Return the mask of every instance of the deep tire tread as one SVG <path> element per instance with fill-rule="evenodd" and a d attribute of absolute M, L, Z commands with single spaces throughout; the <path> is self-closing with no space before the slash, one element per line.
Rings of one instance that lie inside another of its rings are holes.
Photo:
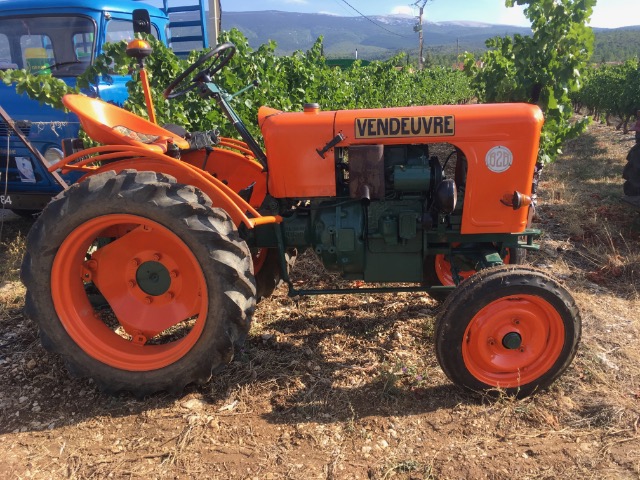
<path fill-rule="evenodd" d="M 27 250 L 21 270 L 21 279 L 26 286 L 25 315 L 38 323 L 42 343 L 45 348 L 62 356 L 69 372 L 80 378 L 91 377 L 103 392 L 110 393 L 129 391 L 139 398 L 160 391 L 180 392 L 190 382 L 202 383 L 210 379 L 212 372 L 232 359 L 234 346 L 242 341 L 248 332 L 255 307 L 255 284 L 250 253 L 226 212 L 211 207 L 211 202 L 205 194 L 191 186 L 177 184 L 174 178 L 160 173 L 126 170 L 120 173 L 104 172 L 74 185 L 54 198 L 34 225 L 27 239 Z M 51 266 L 60 242 L 80 223 L 97 215 L 110 213 L 129 213 L 153 219 L 176 232 L 198 258 L 209 288 L 210 311 L 201 337 L 190 351 L 175 363 L 154 371 L 134 372 L 120 370 L 97 361 L 82 350 L 69 336 L 55 313 L 50 291 Z"/>

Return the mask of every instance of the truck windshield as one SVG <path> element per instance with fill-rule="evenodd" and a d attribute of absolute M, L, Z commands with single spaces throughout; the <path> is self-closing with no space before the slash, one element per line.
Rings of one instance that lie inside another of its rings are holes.
<path fill-rule="evenodd" d="M 48 16 L 39 16 L 7 17 L 0 19 L 0 69 L 24 69 L 33 74 L 50 73 L 55 76 L 78 76 L 90 65 L 95 46 L 96 29 L 93 21 L 87 17 L 66 15 L 62 16 Z"/>

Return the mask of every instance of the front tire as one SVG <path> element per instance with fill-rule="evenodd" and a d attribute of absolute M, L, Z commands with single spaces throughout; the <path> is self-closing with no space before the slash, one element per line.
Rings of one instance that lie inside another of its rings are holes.
<path fill-rule="evenodd" d="M 427 255 L 424 265 L 424 272 L 427 285 L 432 286 L 457 286 L 455 281 L 449 256 L 444 254 Z M 504 264 L 508 264 L 515 265 L 524 263 L 526 259 L 526 250 L 519 248 L 507 248 L 506 253 L 503 259 Z M 443 302 L 447 299 L 451 292 L 449 291 L 434 291 L 428 294 L 438 302 Z M 462 281 L 479 272 L 474 269 L 458 271 L 458 275 Z"/>
<path fill-rule="evenodd" d="M 21 272 L 22 279 L 27 288 L 25 313 L 39 325 L 42 343 L 48 350 L 61 354 L 71 374 L 93 379 L 101 390 L 109 392 L 130 391 L 139 397 L 160 391 L 180 392 L 188 383 L 207 381 L 214 370 L 231 361 L 235 345 L 247 335 L 255 305 L 255 289 L 250 252 L 226 212 L 212 207 L 209 198 L 195 188 L 175 183 L 175 179 L 158 173 L 127 170 L 119 174 L 107 172 L 93 176 L 63 192 L 50 203 L 31 229 Z M 105 301 L 90 303 L 96 294 Z"/>
<path fill-rule="evenodd" d="M 452 382 L 464 388 L 477 392 L 504 390 L 507 394 L 523 397 L 548 386 L 568 368 L 576 353 L 581 334 L 581 323 L 579 311 L 570 293 L 552 277 L 531 267 L 505 265 L 484 270 L 465 281 L 453 292 L 443 306 L 443 311 L 436 323 L 436 356 L 443 370 Z"/>

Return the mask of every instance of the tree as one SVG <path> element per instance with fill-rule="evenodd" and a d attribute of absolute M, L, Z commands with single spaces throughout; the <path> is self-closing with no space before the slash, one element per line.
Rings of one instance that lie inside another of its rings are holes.
<path fill-rule="evenodd" d="M 505 6 L 526 5 L 524 13 L 531 22 L 532 36 L 496 37 L 488 40 L 486 44 L 489 50 L 477 61 L 472 54 L 465 54 L 465 72 L 472 77 L 472 84 L 476 88 L 479 99 L 484 102 L 525 102 L 537 104 L 545 113 L 545 124 L 542 134 L 539 153 L 539 162 L 543 165 L 554 161 L 561 152 L 563 142 L 582 133 L 588 123 L 588 118 L 572 123 L 572 105 L 569 95 L 580 87 L 580 78 L 593 51 L 594 36 L 591 28 L 586 26 L 597 0 L 505 0 Z"/>

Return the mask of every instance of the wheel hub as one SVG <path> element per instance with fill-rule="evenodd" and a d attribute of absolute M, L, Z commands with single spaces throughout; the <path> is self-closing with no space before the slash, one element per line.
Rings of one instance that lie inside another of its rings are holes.
<path fill-rule="evenodd" d="M 520 334 L 516 332 L 510 332 L 503 337 L 502 341 L 502 345 L 507 349 L 514 350 L 520 348 L 522 342 L 522 338 Z"/>
<path fill-rule="evenodd" d="M 147 261 L 140 265 L 136 272 L 136 281 L 140 289 L 148 295 L 157 296 L 163 295 L 165 293 L 169 290 L 171 283 L 171 278 L 169 270 L 161 263 L 154 261 Z"/>

